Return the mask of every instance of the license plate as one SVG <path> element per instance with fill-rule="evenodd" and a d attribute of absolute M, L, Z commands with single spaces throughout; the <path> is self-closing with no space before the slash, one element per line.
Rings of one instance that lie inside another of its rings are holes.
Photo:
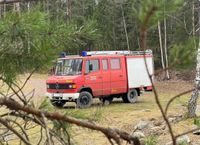
<path fill-rule="evenodd" d="M 53 95 L 52 99 L 57 100 L 62 100 L 63 97 L 62 94 L 56 93 L 54 94 Z"/>
<path fill-rule="evenodd" d="M 62 94 L 56 93 L 52 95 L 54 96 L 52 97 L 62 97 Z"/>

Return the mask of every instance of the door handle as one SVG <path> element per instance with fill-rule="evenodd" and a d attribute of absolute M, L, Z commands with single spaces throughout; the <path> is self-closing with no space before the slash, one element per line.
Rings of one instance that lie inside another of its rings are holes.
<path fill-rule="evenodd" d="M 97 78 L 102 79 L 102 77 L 100 76 Z"/>
<path fill-rule="evenodd" d="M 119 75 L 119 77 L 123 77 L 123 75 Z"/>

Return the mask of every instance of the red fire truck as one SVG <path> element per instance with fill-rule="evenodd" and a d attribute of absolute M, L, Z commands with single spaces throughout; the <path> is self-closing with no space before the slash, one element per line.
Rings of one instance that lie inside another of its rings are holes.
<path fill-rule="evenodd" d="M 152 85 L 148 73 L 149 72 L 152 78 L 154 69 L 153 64 L 153 57 L 151 49 L 146 51 L 99 51 L 83 52 L 81 56 L 66 56 L 62 58 L 59 58 L 55 67 L 55 71 L 53 75 L 48 78 L 46 82 L 47 86 L 47 91 L 46 95 L 54 106 L 61 107 L 67 102 L 76 102 L 78 108 L 85 108 L 91 106 L 93 99 L 98 97 L 103 103 L 112 101 L 114 97 L 121 97 L 124 103 L 135 103 L 140 95 L 141 89 L 146 90 L 152 90 Z M 146 60 L 147 67 L 146 69 L 145 61 Z"/>

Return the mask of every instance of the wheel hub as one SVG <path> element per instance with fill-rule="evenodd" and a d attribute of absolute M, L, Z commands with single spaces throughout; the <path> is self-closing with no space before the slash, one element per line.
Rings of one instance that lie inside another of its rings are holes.
<path fill-rule="evenodd" d="M 83 105 L 87 105 L 89 102 L 89 100 L 87 96 L 82 96 L 80 100 Z"/>

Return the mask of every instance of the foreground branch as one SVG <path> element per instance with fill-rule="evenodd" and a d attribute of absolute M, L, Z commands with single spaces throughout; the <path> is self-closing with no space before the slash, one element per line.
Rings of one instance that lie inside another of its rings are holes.
<path fill-rule="evenodd" d="M 144 55 L 144 59 L 146 70 L 149 76 L 149 78 L 151 82 L 153 90 L 155 97 L 156 104 L 157 104 L 164 120 L 165 120 L 167 126 L 172 139 L 173 145 L 176 145 L 176 140 L 174 136 L 174 134 L 172 130 L 172 128 L 169 122 L 162 106 L 159 99 L 158 94 L 156 90 L 156 88 L 154 84 L 151 76 L 147 66 L 146 55 Z M 147 32 L 148 24 L 155 11 L 157 10 L 157 7 L 153 6 L 149 9 L 149 10 L 145 18 L 144 19 L 143 24 L 141 28 L 141 48 L 143 49 L 144 53 L 147 48 L 146 44 Z"/>
<path fill-rule="evenodd" d="M 116 129 L 111 128 L 107 128 L 96 125 L 88 122 L 77 119 L 72 117 L 66 116 L 56 112 L 52 113 L 46 112 L 41 111 L 37 109 L 25 106 L 23 106 L 14 100 L 7 98 L 0 98 L 0 105 L 4 105 L 11 110 L 20 111 L 26 112 L 26 113 L 34 115 L 38 117 L 42 117 L 42 113 L 47 119 L 54 120 L 55 120 L 67 122 L 79 126 L 102 132 L 108 139 L 112 139 L 119 145 L 121 145 L 121 139 L 122 139 L 130 143 L 130 144 L 139 145 L 140 145 L 138 138 L 132 136 L 126 132 Z"/>

